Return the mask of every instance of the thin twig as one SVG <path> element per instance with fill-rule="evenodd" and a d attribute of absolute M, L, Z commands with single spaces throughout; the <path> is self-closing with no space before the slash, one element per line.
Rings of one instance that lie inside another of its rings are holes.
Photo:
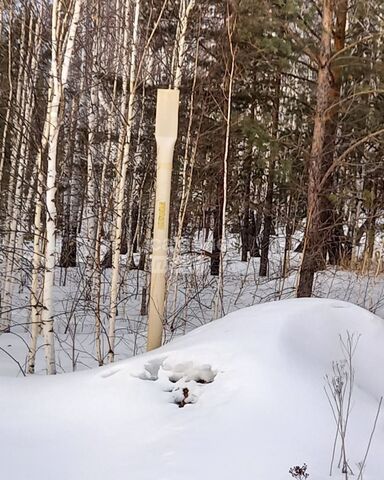
<path fill-rule="evenodd" d="M 20 370 L 24 377 L 26 377 L 26 374 L 23 368 L 19 362 L 18 362 L 16 358 L 15 358 L 7 351 L 2 347 L 0 347 L 1 352 L 2 351 L 12 359 L 18 366 Z"/>
<path fill-rule="evenodd" d="M 369 440 L 365 454 L 363 461 L 361 464 L 359 474 L 357 478 L 357 480 L 361 480 L 362 478 L 362 474 L 366 461 L 369 452 L 373 437 L 376 427 L 382 404 L 383 398 L 383 396 L 381 396 L 376 414 L 373 427 L 370 436 Z"/>

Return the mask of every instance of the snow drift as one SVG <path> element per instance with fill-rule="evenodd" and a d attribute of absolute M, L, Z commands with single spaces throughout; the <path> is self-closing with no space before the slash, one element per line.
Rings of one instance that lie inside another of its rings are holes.
<path fill-rule="evenodd" d="M 322 480 L 328 477 L 336 426 L 324 389 L 326 374 L 332 373 L 332 362 L 344 358 L 339 339 L 349 333 L 361 334 L 354 358 L 355 377 L 351 411 L 347 434 L 347 454 L 350 467 L 358 473 L 357 464 L 363 460 L 380 398 L 384 393 L 384 320 L 349 303 L 329 300 L 302 299 L 270 303 L 244 309 L 194 331 L 151 353 L 99 369 L 54 377 L 0 378 L 0 426 L 1 478 L 12 480 L 85 480 L 89 479 L 176 480 L 284 480 L 292 478 L 287 470 L 294 465 L 308 464 L 309 480 Z M 384 412 L 380 413 L 364 472 L 364 480 L 384 479 Z M 333 478 L 342 478 L 335 464 Z"/>

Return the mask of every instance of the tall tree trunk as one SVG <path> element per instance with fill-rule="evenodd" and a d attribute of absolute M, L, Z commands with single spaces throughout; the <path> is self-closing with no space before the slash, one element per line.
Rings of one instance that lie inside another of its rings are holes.
<path fill-rule="evenodd" d="M 72 102 L 71 111 L 71 123 L 68 134 L 70 139 L 62 172 L 62 176 L 64 181 L 63 206 L 63 231 L 60 256 L 59 265 L 64 268 L 76 267 L 77 261 L 77 231 L 78 227 L 81 192 L 79 189 L 79 184 L 81 180 L 81 171 L 79 165 L 83 156 L 83 147 L 82 130 L 78 118 L 80 110 L 79 106 L 81 102 L 79 94 Z M 79 87 L 81 93 L 84 89 L 83 75 Z"/>
<path fill-rule="evenodd" d="M 375 244 L 376 232 L 377 210 L 378 210 L 377 201 L 377 180 L 373 180 L 370 184 L 369 192 L 370 192 L 369 198 L 369 202 L 367 220 L 366 238 L 364 256 L 363 273 L 368 273 L 372 265 Z"/>
<path fill-rule="evenodd" d="M 36 158 L 36 168 L 38 177 L 36 187 L 36 198 L 34 216 L 33 243 L 32 273 L 31 286 L 31 339 L 28 357 L 28 373 L 34 373 L 37 342 L 38 337 L 42 324 L 43 296 L 42 286 L 40 280 L 40 276 L 42 268 L 42 260 L 44 252 L 44 245 L 43 198 L 44 184 L 43 157 L 47 147 L 50 125 L 48 121 L 48 113 L 47 111 L 41 143 Z M 52 77 L 49 82 L 52 83 Z M 51 88 L 49 85 L 49 92 Z"/>
<path fill-rule="evenodd" d="M 211 275 L 215 276 L 219 276 L 220 264 L 220 259 L 222 235 L 222 219 L 223 197 L 224 191 L 223 193 L 222 171 L 220 176 L 219 174 L 219 181 L 216 187 L 216 204 L 215 208 L 212 213 L 213 215 L 213 240 L 211 260 L 210 269 Z"/>
<path fill-rule="evenodd" d="M 253 258 L 260 258 L 259 238 L 261 227 L 261 215 L 259 211 L 255 212 L 251 212 L 250 217 L 250 227 L 249 240 L 250 256 Z"/>
<path fill-rule="evenodd" d="M 61 121 L 60 116 L 60 108 L 63 96 L 64 87 L 67 81 L 69 68 L 73 50 L 76 32 L 80 17 L 82 0 L 76 0 L 73 7 L 72 17 L 69 23 L 67 34 L 64 39 L 63 29 L 67 26 L 62 24 L 61 13 L 62 6 L 59 0 L 54 0 L 52 11 L 52 60 L 51 71 L 52 79 L 46 122 L 50 125 L 48 133 L 48 159 L 46 189 L 46 232 L 45 257 L 45 266 L 43 292 L 43 300 L 44 308 L 42 312 L 42 321 L 45 344 L 45 351 L 48 374 L 56 374 L 54 339 L 54 301 L 53 294 L 56 251 L 56 183 L 57 161 L 58 140 Z"/>
<path fill-rule="evenodd" d="M 267 275 L 269 260 L 270 237 L 272 232 L 273 220 L 273 206 L 274 188 L 275 166 L 278 154 L 278 144 L 279 117 L 280 103 L 281 81 L 281 75 L 277 76 L 274 96 L 273 115 L 272 122 L 271 143 L 270 156 L 268 177 L 267 184 L 267 190 L 264 207 L 264 225 L 261 243 L 261 256 L 260 261 L 259 276 L 263 277 Z"/>
<path fill-rule="evenodd" d="M 292 236 L 294 228 L 293 227 L 293 221 L 291 217 L 292 213 L 292 192 L 289 195 L 287 211 L 286 226 L 285 233 L 285 237 L 284 254 L 283 258 L 282 275 L 284 279 L 288 276 L 289 266 L 289 253 L 292 247 Z"/>
<path fill-rule="evenodd" d="M 5 263 L 5 268 L 1 275 L 4 277 L 3 296 L 3 302 L 1 314 L 0 331 L 8 332 L 11 326 L 12 310 L 12 301 L 15 278 L 15 269 L 18 259 L 18 253 L 16 249 L 16 239 L 20 234 L 20 226 L 19 221 L 23 204 L 22 197 L 22 189 L 24 172 L 26 167 L 24 158 L 20 155 L 21 151 L 23 123 L 25 104 L 26 76 L 28 69 L 28 58 L 32 52 L 28 43 L 29 36 L 27 35 L 27 31 L 31 32 L 31 26 L 28 26 L 27 14 L 24 12 L 21 19 L 21 29 L 19 65 L 16 87 L 16 94 L 13 107 L 15 114 L 13 120 L 12 131 L 13 135 L 10 144 L 10 177 L 8 187 L 8 196 L 5 204 L 5 208 L 9 222 L 8 231 L 4 241 Z"/>
<path fill-rule="evenodd" d="M 326 124 L 324 159 L 322 166 L 322 175 L 325 175 L 327 171 L 331 166 L 334 160 L 338 133 L 340 102 L 342 83 L 342 69 L 338 64 L 339 60 L 337 56 L 345 47 L 346 26 L 348 6 L 348 0 L 338 0 L 335 4 L 335 17 L 333 62 L 330 66 L 331 70 L 330 96 L 329 100 L 330 104 L 329 117 Z M 333 177 L 329 176 L 325 183 L 320 193 L 321 227 L 323 231 L 324 240 L 323 251 L 323 260 L 326 261 L 327 253 L 331 264 L 335 265 L 339 264 L 343 256 L 344 234 L 343 235 L 342 215 L 337 213 L 337 207 L 331 199 L 334 191 L 334 187 Z"/>
<path fill-rule="evenodd" d="M 250 250 L 250 206 L 251 184 L 252 174 L 251 170 L 252 164 L 251 160 L 252 158 L 250 154 L 244 161 L 245 181 L 245 186 L 243 212 L 242 218 L 240 224 L 241 248 L 241 261 L 246 262 L 248 258 L 248 253 Z"/>
<path fill-rule="evenodd" d="M 108 356 L 109 362 L 113 362 L 115 355 L 115 330 L 118 300 L 120 273 L 120 257 L 123 240 L 123 221 L 125 201 L 125 190 L 127 179 L 131 138 L 134 116 L 134 103 L 136 91 L 136 68 L 137 46 L 139 22 L 140 4 L 140 0 L 136 0 L 135 5 L 132 38 L 130 61 L 126 57 L 126 65 L 130 64 L 129 80 L 126 86 L 127 90 L 125 93 L 126 101 L 128 95 L 128 103 L 126 113 L 127 123 L 123 133 L 122 142 L 123 147 L 120 153 L 121 157 L 119 168 L 119 177 L 117 185 L 115 209 L 115 220 L 113 230 L 112 274 L 111 283 L 111 291 L 108 334 L 109 340 L 109 351 Z"/>
<path fill-rule="evenodd" d="M 297 297 L 311 297 L 315 273 L 323 262 L 324 232 L 322 228 L 321 217 L 320 187 L 324 169 L 324 155 L 326 135 L 326 126 L 329 119 L 329 113 L 332 79 L 332 74 L 330 64 L 332 54 L 331 50 L 334 4 L 334 0 L 323 0 L 322 21 L 322 32 L 320 50 L 318 62 L 318 73 L 316 99 L 316 108 L 315 119 L 308 173 L 308 190 L 307 219 L 303 255 L 297 292 Z"/>
<path fill-rule="evenodd" d="M 92 299 L 93 277 L 95 273 L 96 257 L 97 227 L 98 200 L 96 194 L 96 165 L 98 161 L 98 149 L 95 140 L 97 133 L 98 123 L 97 118 L 99 107 L 97 88 L 97 77 L 98 73 L 97 68 L 98 56 L 100 55 L 98 38 L 100 13 L 100 2 L 97 2 L 97 10 L 95 14 L 96 19 L 93 23 L 93 28 L 95 32 L 96 38 L 94 38 L 91 46 L 92 52 L 91 78 L 90 93 L 87 104 L 88 116 L 88 143 L 87 166 L 87 185 L 86 208 L 87 251 L 86 258 L 86 296 L 88 301 Z"/>

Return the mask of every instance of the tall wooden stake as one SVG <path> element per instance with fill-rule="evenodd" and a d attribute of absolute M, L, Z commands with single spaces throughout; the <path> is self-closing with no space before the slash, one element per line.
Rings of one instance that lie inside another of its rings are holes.
<path fill-rule="evenodd" d="M 165 297 L 165 286 L 167 263 L 169 212 L 171 181 L 174 146 L 177 138 L 179 99 L 179 90 L 158 89 L 155 135 L 157 146 L 157 176 L 153 241 L 153 247 L 151 273 L 151 281 L 148 320 L 148 332 L 147 351 L 160 347 L 162 342 L 163 321 Z"/>

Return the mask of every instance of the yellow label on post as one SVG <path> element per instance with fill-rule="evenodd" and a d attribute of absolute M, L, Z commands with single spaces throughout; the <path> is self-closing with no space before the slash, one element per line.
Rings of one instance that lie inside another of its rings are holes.
<path fill-rule="evenodd" d="M 166 203 L 164 202 L 159 202 L 158 219 L 158 228 L 162 230 L 164 230 L 165 226 L 165 217 Z"/>

